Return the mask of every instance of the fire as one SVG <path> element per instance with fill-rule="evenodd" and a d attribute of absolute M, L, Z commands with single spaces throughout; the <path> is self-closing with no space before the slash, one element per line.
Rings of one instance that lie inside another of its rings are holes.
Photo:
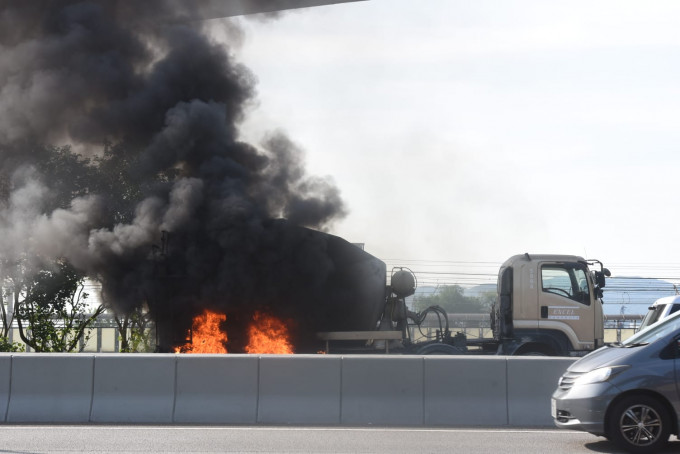
<path fill-rule="evenodd" d="M 284 322 L 277 318 L 256 310 L 251 324 L 248 328 L 249 342 L 245 349 L 246 353 L 275 354 L 290 354 L 294 353 L 290 340 L 289 332 Z M 203 314 L 198 315 L 193 319 L 191 340 L 187 339 L 187 344 L 174 349 L 176 353 L 228 353 L 225 344 L 228 340 L 227 334 L 221 329 L 221 325 L 226 319 L 226 315 L 211 311 L 205 310 Z"/>
<path fill-rule="evenodd" d="M 288 329 L 284 323 L 278 318 L 256 311 L 253 317 L 253 322 L 249 327 L 248 331 L 249 335 L 249 344 L 245 347 L 246 353 L 277 354 L 290 354 L 294 353 L 290 340 Z"/>
<path fill-rule="evenodd" d="M 192 337 L 190 345 L 176 348 L 175 352 L 179 353 L 180 351 L 188 353 L 228 353 L 224 343 L 228 340 L 227 334 L 220 329 L 220 324 L 226 320 L 226 315 L 211 311 L 205 310 L 203 314 L 196 316 L 193 321 L 192 328 Z"/>

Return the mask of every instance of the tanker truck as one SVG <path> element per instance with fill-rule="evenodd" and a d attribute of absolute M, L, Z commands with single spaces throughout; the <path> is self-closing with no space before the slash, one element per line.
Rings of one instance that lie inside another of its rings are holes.
<path fill-rule="evenodd" d="M 145 288 L 151 315 L 155 322 L 158 351 L 173 351 L 192 337 L 193 320 L 207 308 L 220 312 L 227 318 L 223 324 L 229 339 L 226 346 L 229 352 L 244 353 L 249 334 L 249 322 L 259 310 L 288 322 L 291 343 L 296 353 L 361 353 L 382 352 L 413 354 L 483 354 L 579 356 L 602 346 L 604 337 L 602 297 L 608 271 L 600 261 L 567 255 L 515 255 L 503 263 L 498 273 L 496 297 L 490 313 L 490 336 L 473 339 L 451 329 L 448 315 L 443 308 L 434 305 L 416 313 L 408 308 L 405 300 L 416 292 L 416 276 L 406 268 L 395 268 L 389 274 L 385 262 L 338 236 L 290 224 L 284 220 L 272 220 L 261 225 L 260 235 L 249 243 L 248 252 L 231 259 L 238 267 L 203 266 L 193 274 L 183 258 L 187 240 L 175 234 L 173 243 L 165 241 L 159 258 L 151 263 L 156 286 Z M 436 319 L 436 333 L 430 338 L 415 338 L 411 333 Z M 239 278 L 221 272 L 223 268 L 231 271 Z"/>
<path fill-rule="evenodd" d="M 451 332 L 447 311 L 436 305 L 419 312 L 410 311 L 405 300 L 416 292 L 416 277 L 406 268 L 396 268 L 391 272 L 390 284 L 386 287 L 384 308 L 374 331 L 347 331 L 318 333 L 319 338 L 326 342 L 326 351 L 332 353 L 379 351 L 410 354 L 472 354 L 582 356 L 604 344 L 604 330 L 602 300 L 605 278 L 611 274 L 599 260 L 587 260 L 579 256 L 563 255 L 534 255 L 528 253 L 511 257 L 502 264 L 498 273 L 496 297 L 489 316 L 493 337 L 469 339 L 463 332 Z M 411 327 L 419 327 L 430 314 L 435 314 L 439 324 L 434 338 L 423 341 L 413 339 Z M 356 347 L 359 340 L 365 341 L 362 347 Z M 353 341 L 353 347 L 346 346 Z"/>

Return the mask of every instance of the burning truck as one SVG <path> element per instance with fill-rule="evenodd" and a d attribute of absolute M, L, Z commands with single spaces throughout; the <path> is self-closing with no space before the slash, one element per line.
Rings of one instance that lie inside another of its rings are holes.
<path fill-rule="evenodd" d="M 601 299 L 608 270 L 598 261 L 588 261 L 576 256 L 523 254 L 512 257 L 503 264 L 499 272 L 497 297 L 490 314 L 493 337 L 486 339 L 468 339 L 463 333 L 451 331 L 447 311 L 435 305 L 417 313 L 408 309 L 405 299 L 416 291 L 416 278 L 409 270 L 402 268 L 392 269 L 388 285 L 385 263 L 353 244 L 339 237 L 278 220 L 265 223 L 258 246 L 248 261 L 241 262 L 247 268 L 249 284 L 237 292 L 231 291 L 232 301 L 220 302 L 195 297 L 187 283 L 188 276 L 180 271 L 171 243 L 165 244 L 156 268 L 159 300 L 151 302 L 151 311 L 156 320 L 159 351 L 184 352 L 283 353 L 364 353 L 388 351 L 411 354 L 487 354 L 579 356 L 603 345 L 604 331 Z M 435 315 L 439 325 L 432 339 L 412 340 L 413 328 L 422 325 L 430 313 Z M 202 333 L 211 322 L 213 327 L 207 341 Z M 201 342 L 217 345 L 208 350 L 200 349 Z"/>

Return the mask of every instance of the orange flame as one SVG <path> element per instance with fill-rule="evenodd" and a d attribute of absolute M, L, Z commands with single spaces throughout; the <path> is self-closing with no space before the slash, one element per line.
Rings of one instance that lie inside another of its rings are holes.
<path fill-rule="evenodd" d="M 182 352 L 191 353 L 228 353 L 224 343 L 228 340 L 226 333 L 220 329 L 220 324 L 226 320 L 226 315 L 211 311 L 205 310 L 203 314 L 196 316 L 193 321 L 192 330 L 192 338 L 191 343 L 187 346 L 179 347 L 175 349 L 176 353 Z"/>
<path fill-rule="evenodd" d="M 290 341 L 288 329 L 284 323 L 278 318 L 256 311 L 253 317 L 253 322 L 249 327 L 249 343 L 245 348 L 246 353 L 275 354 L 293 354 L 294 352 Z"/>

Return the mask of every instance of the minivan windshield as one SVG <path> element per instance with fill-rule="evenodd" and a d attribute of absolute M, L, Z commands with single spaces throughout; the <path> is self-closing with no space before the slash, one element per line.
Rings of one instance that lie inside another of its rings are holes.
<path fill-rule="evenodd" d="M 677 312 L 669 317 L 640 331 L 634 335 L 622 342 L 622 346 L 629 346 L 650 343 L 669 334 L 680 330 L 680 312 Z"/>
<path fill-rule="evenodd" d="M 666 307 L 666 304 L 660 304 L 658 305 L 652 306 L 644 317 L 639 329 L 641 330 L 659 321 L 663 314 Z"/>

